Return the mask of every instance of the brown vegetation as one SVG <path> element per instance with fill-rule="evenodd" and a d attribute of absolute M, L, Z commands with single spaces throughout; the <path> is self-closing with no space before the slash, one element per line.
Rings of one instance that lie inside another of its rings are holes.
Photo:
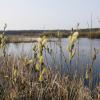
<path fill-rule="evenodd" d="M 34 64 L 26 65 L 24 60 L 23 58 L 17 59 L 11 56 L 6 57 L 6 59 L 2 58 L 0 58 L 0 64 L 0 100 L 60 100 L 58 99 L 63 100 L 99 100 L 100 98 L 100 86 L 98 86 L 92 91 L 87 87 L 84 86 L 84 79 L 81 77 L 71 77 L 67 74 L 62 76 L 61 75 L 60 73 L 53 69 L 53 70 L 50 68 L 49 67 L 47 77 L 45 77 L 44 81 L 40 82 L 38 79 L 38 73 L 36 73 L 34 69 L 35 67 L 35 65 Z"/>

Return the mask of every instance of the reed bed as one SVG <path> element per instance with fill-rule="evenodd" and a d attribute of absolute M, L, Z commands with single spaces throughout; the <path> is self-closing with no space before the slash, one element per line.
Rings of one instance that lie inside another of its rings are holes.
<path fill-rule="evenodd" d="M 62 75 L 57 71 L 54 69 L 49 68 L 47 73 L 48 74 L 44 75 L 44 79 L 43 81 L 39 81 L 38 79 L 39 75 L 39 72 L 36 73 L 35 66 L 34 64 L 26 65 L 24 60 L 23 58 L 17 59 L 11 56 L 9 56 L 5 59 L 1 58 L 0 63 L 0 100 L 99 100 L 100 98 L 100 84 L 96 86 L 93 90 L 90 90 L 88 87 L 84 86 L 84 78 L 83 78 L 79 76 L 76 77 L 68 75 L 69 74 L 63 75 Z M 7 61 L 5 64 L 5 60 Z"/>
<path fill-rule="evenodd" d="M 94 53 L 91 66 L 88 66 L 88 68 L 86 71 L 86 78 L 85 77 L 76 75 L 70 73 L 71 70 L 69 68 L 69 72 L 64 74 L 63 74 L 58 70 L 54 67 L 46 66 L 44 59 L 43 50 L 45 49 L 52 57 L 52 50 L 51 50 L 47 47 L 46 46 L 47 38 L 44 36 L 38 39 L 38 43 L 34 46 L 33 51 L 34 51 L 33 58 L 31 59 L 24 57 L 22 57 L 18 58 L 11 55 L 11 56 L 6 54 L 5 49 L 5 37 L 3 33 L 0 39 L 1 42 L 0 46 L 2 50 L 3 48 L 3 54 L 0 58 L 0 100 L 100 100 L 100 83 L 95 86 L 95 88 L 91 88 L 92 84 L 92 74 L 92 68 L 93 64 L 96 59 L 96 49 L 94 49 Z M 69 63 L 71 69 L 72 64 L 72 60 L 76 54 L 75 43 L 77 41 L 79 32 L 76 32 L 70 35 L 68 39 L 69 41 L 69 43 L 67 47 L 67 51 L 69 55 L 68 60 L 66 63 Z M 86 87 L 84 84 L 85 79 L 86 79 L 89 81 L 89 87 Z M 59 69 L 61 70 L 62 65 L 61 64 Z M 62 51 L 61 46 L 60 47 L 60 51 Z M 52 58 L 53 60 L 54 58 L 54 54 Z M 62 53 L 61 56 L 63 56 Z"/>

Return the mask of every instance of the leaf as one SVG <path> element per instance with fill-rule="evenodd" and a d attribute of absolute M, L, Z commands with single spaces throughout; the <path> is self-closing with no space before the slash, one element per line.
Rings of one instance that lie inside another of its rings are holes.
<path fill-rule="evenodd" d="M 17 74 L 17 69 L 14 68 L 13 73 L 14 76 L 18 75 Z"/>
<path fill-rule="evenodd" d="M 76 41 L 79 35 L 79 33 L 78 32 L 74 32 L 73 35 L 68 37 L 69 43 L 69 45 L 73 45 Z"/>
<path fill-rule="evenodd" d="M 42 46 L 43 46 L 47 43 L 47 39 L 45 37 L 42 42 Z"/>
<path fill-rule="evenodd" d="M 40 71 L 40 65 L 38 64 L 36 64 L 35 69 L 38 71 Z"/>
<path fill-rule="evenodd" d="M 44 80 L 43 75 L 44 74 L 40 74 L 39 79 L 40 83 L 41 82 Z"/>
<path fill-rule="evenodd" d="M 79 35 L 79 33 L 78 32 L 74 32 L 72 36 L 72 37 L 76 37 L 76 39 Z"/>
<path fill-rule="evenodd" d="M 69 36 L 68 38 L 69 42 L 71 42 L 72 36 Z"/>
<path fill-rule="evenodd" d="M 43 63 L 44 60 L 43 57 L 44 56 L 40 56 L 39 58 L 39 62 L 42 63 Z"/>
<path fill-rule="evenodd" d="M 75 55 L 75 50 L 73 50 L 73 51 L 69 53 L 69 60 L 71 61 Z"/>
<path fill-rule="evenodd" d="M 67 46 L 67 51 L 70 52 L 70 45 Z"/>
<path fill-rule="evenodd" d="M 25 58 L 23 62 L 25 66 L 26 66 L 33 63 L 33 60 L 31 58 L 30 60 L 27 58 Z"/>
<path fill-rule="evenodd" d="M 48 73 L 47 72 L 47 68 L 45 66 L 40 74 L 39 79 L 39 80 L 41 83 L 44 79 L 44 74 Z"/>
<path fill-rule="evenodd" d="M 42 75 L 43 74 L 47 73 L 47 68 L 45 66 L 42 71 Z"/>
<path fill-rule="evenodd" d="M 42 39 L 40 37 L 37 39 L 38 43 L 42 42 Z"/>

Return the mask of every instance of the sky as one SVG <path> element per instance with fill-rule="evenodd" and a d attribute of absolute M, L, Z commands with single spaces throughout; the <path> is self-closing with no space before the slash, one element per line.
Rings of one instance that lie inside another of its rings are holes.
<path fill-rule="evenodd" d="M 6 24 L 7 22 L 7 30 L 24 30 L 45 29 L 67 29 L 76 28 L 76 24 L 79 23 L 80 23 L 80 28 L 86 28 L 90 27 L 91 17 L 91 13 L 93 17 L 92 16 L 93 23 L 93 27 L 100 27 L 100 0 L 0 0 L 0 31 L 3 27 L 5 22 Z"/>

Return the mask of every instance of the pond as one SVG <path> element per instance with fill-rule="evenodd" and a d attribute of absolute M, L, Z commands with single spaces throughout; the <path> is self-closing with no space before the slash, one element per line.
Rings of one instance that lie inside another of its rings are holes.
<path fill-rule="evenodd" d="M 48 66 L 55 67 L 61 71 L 61 73 L 67 73 L 65 72 L 69 70 L 67 69 L 70 69 L 72 73 L 76 74 L 77 73 L 83 74 L 83 76 L 87 67 L 87 65 L 90 65 L 91 63 L 91 55 L 93 55 L 94 51 L 94 49 L 95 47 L 98 52 L 96 59 L 93 64 L 93 72 L 94 84 L 96 81 L 100 81 L 100 79 L 96 77 L 99 75 L 100 75 L 100 39 L 93 39 L 91 40 L 87 38 L 80 38 L 78 43 L 77 41 L 75 45 L 76 52 L 75 56 L 72 60 L 72 63 L 71 68 L 69 68 L 68 55 L 67 47 L 68 43 L 68 39 L 66 38 L 57 39 L 59 38 L 53 38 L 55 39 L 51 39 L 55 41 L 52 41 L 47 43 L 46 46 L 52 50 L 52 54 L 50 55 L 45 49 L 44 52 L 45 64 Z M 6 46 L 6 52 L 8 55 L 12 55 L 16 57 L 20 57 L 24 56 L 25 57 L 32 58 L 34 53 L 32 47 L 33 49 L 34 45 L 38 42 L 35 42 L 31 43 L 8 43 Z M 92 45 L 92 51 L 91 48 L 91 43 Z"/>

